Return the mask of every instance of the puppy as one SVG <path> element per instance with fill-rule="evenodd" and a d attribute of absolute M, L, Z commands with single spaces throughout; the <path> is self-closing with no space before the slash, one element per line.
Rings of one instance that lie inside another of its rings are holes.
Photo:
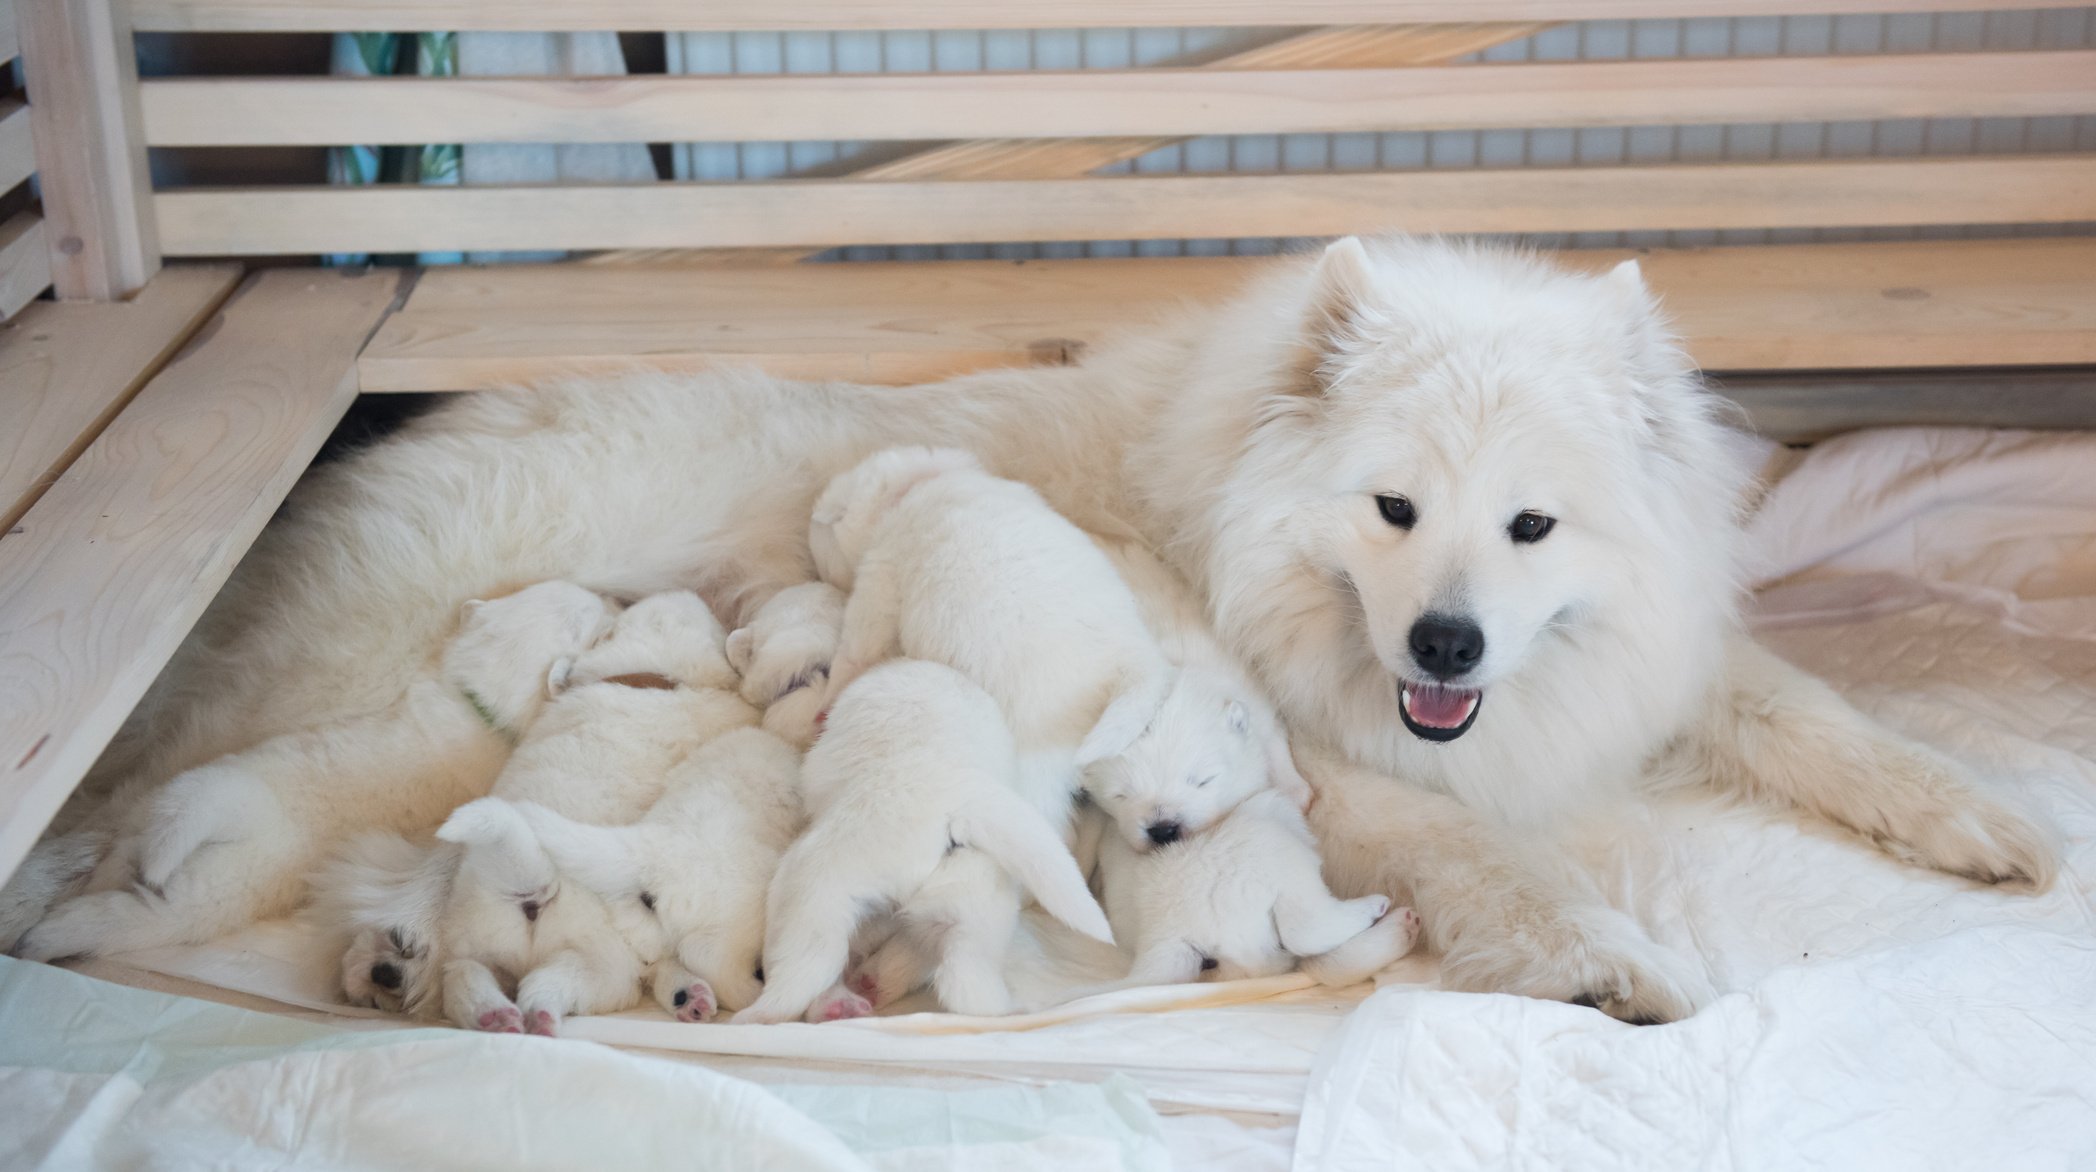
<path fill-rule="evenodd" d="M 969 455 L 954 449 L 896 448 L 875 454 L 830 482 L 812 512 L 809 543 L 825 579 L 850 592 L 828 689 L 832 700 L 872 665 L 895 655 L 945 664 L 967 676 L 998 702 L 1021 756 L 1021 793 L 1065 834 L 1078 765 L 1122 750 L 1147 724 L 1170 686 L 1171 674 L 1131 592 L 1104 553 L 1029 487 L 991 476 Z"/>
<path fill-rule="evenodd" d="M 642 820 L 627 827 L 593 826 L 527 801 L 514 806 L 564 877 L 591 890 L 610 907 L 645 910 L 654 928 L 642 951 L 659 956 L 650 979 L 657 1002 L 682 1021 L 710 1021 L 716 1009 L 740 1010 L 756 1000 L 760 991 L 766 894 L 781 858 L 803 825 L 799 753 L 783 739 L 760 729 L 741 729 L 727 733 L 694 752 L 672 771 L 666 792 Z"/>
<path fill-rule="evenodd" d="M 460 627 L 426 675 L 412 683 L 401 701 L 379 714 L 275 738 L 178 775 L 134 811 L 84 894 L 61 905 L 21 940 L 20 955 L 39 959 L 200 942 L 254 921 L 290 912 L 307 896 L 309 877 L 332 843 L 361 830 L 426 831 L 458 804 L 486 792 L 519 731 L 529 726 L 570 659 L 593 643 L 613 619 L 613 606 L 581 586 L 555 581 L 534 585 L 503 598 L 466 603 Z"/>
<path fill-rule="evenodd" d="M 867 671 L 838 699 L 803 768 L 803 796 L 813 824 L 785 854 L 767 897 L 763 994 L 734 1018 L 739 1023 L 854 1016 L 871 1010 L 864 1000 L 839 986 L 859 924 L 871 909 L 894 907 L 898 933 L 936 957 L 932 983 L 941 1003 L 952 1012 L 982 1015 L 1008 1013 L 1012 1001 L 1001 968 L 1020 910 L 1015 879 L 1053 915 L 1083 934 L 1110 942 L 1111 932 L 1054 824 L 1014 789 L 1018 770 L 1015 746 L 994 699 L 960 673 L 940 664 L 905 659 Z"/>
<path fill-rule="evenodd" d="M 1100 845 L 1098 879 L 1105 910 L 1132 965 L 1126 979 L 1110 987 L 1184 983 L 1204 978 L 1230 979 L 1275 975 L 1293 970 L 1299 963 L 1322 983 L 1341 987 L 1364 978 L 1407 954 L 1416 944 L 1421 922 L 1409 907 L 1392 910 L 1390 900 L 1380 894 L 1341 901 L 1324 884 L 1315 841 L 1301 812 L 1282 793 L 1269 789 L 1250 794 L 1199 836 L 1145 850 L 1122 835 L 1107 835 Z"/>
<path fill-rule="evenodd" d="M 764 710 L 763 727 L 804 750 L 818 735 L 829 675 L 841 628 L 846 596 L 824 582 L 807 582 L 781 590 L 758 610 L 749 624 L 728 636 L 727 657 L 742 677 L 741 694 L 746 701 Z"/>
<path fill-rule="evenodd" d="M 566 1013 L 617 1007 L 632 998 L 638 982 L 592 968 L 593 957 L 628 952 L 609 914 L 585 888 L 565 899 L 559 873 L 527 824 L 507 812 L 459 811 L 439 832 L 438 858 L 424 865 L 398 846 L 366 844 L 328 873 L 329 902 L 351 938 L 344 961 L 345 992 L 353 1002 L 390 1007 L 395 1000 L 429 1008 L 428 994 L 441 984 L 445 1015 L 469 1028 L 550 1032 Z M 530 801 L 589 824 L 624 825 L 642 816 L 664 792 L 671 769 L 694 749 L 726 731 L 756 725 L 758 714 L 733 691 L 737 679 L 724 658 L 722 629 L 702 600 L 688 591 L 644 598 L 622 614 L 602 642 L 575 657 L 556 680 L 560 691 L 524 735 L 491 791 L 511 801 Z M 512 1004 L 498 972 L 514 983 L 559 959 Z M 440 968 L 441 982 L 424 970 Z"/>

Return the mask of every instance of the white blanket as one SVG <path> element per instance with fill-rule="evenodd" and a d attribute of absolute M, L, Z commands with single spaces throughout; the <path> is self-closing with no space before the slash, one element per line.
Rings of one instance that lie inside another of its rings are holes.
<path fill-rule="evenodd" d="M 1769 492 L 1752 530 L 1765 581 L 1756 626 L 1779 651 L 1833 680 L 1870 712 L 1967 760 L 2010 796 L 2039 806 L 2062 831 L 2068 854 L 2060 887 L 2044 897 L 2002 893 L 1895 864 L 1836 833 L 1783 816 L 1688 797 L 1606 813 L 1580 839 L 1578 875 L 1637 913 L 1659 937 L 1705 957 L 1726 998 L 1688 1023 L 1639 1029 L 1578 1007 L 1434 990 L 1432 960 L 1414 957 L 1384 976 L 1375 996 L 1317 990 L 1301 978 L 1116 994 L 1037 1019 L 983 1023 L 929 1013 L 819 1026 L 681 1026 L 650 1010 L 570 1022 L 569 1034 L 725 1067 L 772 1087 L 1090 1083 L 1123 1072 L 1147 1093 L 1183 1166 L 1278 1167 L 1282 1129 L 1299 1118 L 1298 1169 L 1521 1167 L 1724 1168 L 2068 1166 L 2096 1161 L 2096 765 L 2096 437 L 1908 429 L 1860 434 L 1817 447 Z M 335 1013 L 357 1014 L 330 1004 L 331 965 L 295 925 L 269 925 L 213 946 L 125 957 L 132 965 Z"/>

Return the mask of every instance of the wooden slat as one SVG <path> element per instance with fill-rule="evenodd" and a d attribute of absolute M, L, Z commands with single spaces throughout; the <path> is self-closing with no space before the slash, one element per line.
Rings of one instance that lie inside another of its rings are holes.
<path fill-rule="evenodd" d="M 861 0 L 540 0 L 135 0 L 137 28 L 156 31 L 421 31 L 456 30 L 579 31 L 600 30 L 725 31 L 1226 26 L 1671 18 L 1714 16 L 1823 15 L 1833 8 L 1845 13 L 1968 11 L 1975 0 L 1288 0 L 1059 0 L 1055 4 L 986 0 L 912 0 L 876 4 Z M 2030 0 L 1994 0 L 1983 7 L 2009 9 L 2044 7 Z"/>
<path fill-rule="evenodd" d="M 183 266 L 165 269 L 130 301 L 104 304 L 46 303 L 35 305 L 0 330 L 0 543 L 20 518 L 161 365 L 225 299 L 241 274 L 232 266 Z"/>
<path fill-rule="evenodd" d="M 160 235 L 170 253 L 194 255 L 465 250 L 887 244 L 1203 237 L 1319 236 L 1378 231 L 1474 233 L 1909 225 L 1940 223 L 2052 223 L 2096 219 L 2096 155 L 2044 156 L 1251 176 L 1162 176 L 1044 181 L 852 184 L 816 181 L 491 188 L 270 188 L 177 190 L 156 198 Z"/>
<path fill-rule="evenodd" d="M 1936 426 L 2077 429 L 2096 427 L 2096 368 L 2073 370 L 1995 369 L 1858 374 L 1725 377 L 1714 381 L 1716 389 L 1743 409 L 1754 431 L 1784 443 L 1807 443 L 1861 428 L 1891 426 Z"/>
<path fill-rule="evenodd" d="M 16 0 L 0 0 L 0 62 L 10 61 L 20 55 L 19 35 L 16 14 Z"/>
<path fill-rule="evenodd" d="M 40 215 L 23 210 L 0 226 L 0 319 L 11 318 L 51 286 L 50 253 L 47 233 Z M 10 404 L 0 403 L 0 416 L 9 413 Z M 0 470 L 0 480 L 7 474 Z"/>
<path fill-rule="evenodd" d="M 13 100 L 0 100 L 0 194 L 10 190 L 34 174 L 36 169 L 36 156 L 31 130 L 31 113 L 26 105 Z"/>
<path fill-rule="evenodd" d="M 151 187 L 140 123 L 135 54 L 127 4 L 119 0 L 35 0 L 19 14 L 43 211 L 54 245 L 53 280 L 60 297 L 107 300 L 124 297 L 141 287 L 159 267 L 160 252 L 150 205 Z"/>
<path fill-rule="evenodd" d="M 22 520 L 21 531 L 0 542 L 0 874 L 11 871 L 169 657 L 292 486 L 355 393 L 354 355 L 393 300 L 402 275 L 397 270 L 352 277 L 317 270 L 280 270 L 253 277 L 210 331 L 156 375 Z"/>
<path fill-rule="evenodd" d="M 434 270 L 425 274 L 408 304 L 385 324 L 359 360 L 363 387 L 371 391 L 439 391 L 503 387 L 563 374 L 648 369 L 690 372 L 722 365 L 755 365 L 789 376 L 906 384 L 986 367 L 1065 361 L 1099 340 L 1182 304 L 1225 297 L 1271 261 L 1230 258 L 779 266 L 751 269 L 546 266 Z M 2038 240 L 1779 246 L 1652 252 L 1642 262 L 1699 363 L 1720 371 L 2096 364 L 2096 237 Z M 1566 261 L 1598 270 L 1628 253 L 1573 252 Z"/>
<path fill-rule="evenodd" d="M 2033 117 L 2096 112 L 2096 50 L 1527 64 L 1394 69 L 1253 71 L 1216 69 L 737 77 L 491 78 L 201 78 L 147 82 L 142 94 L 148 143 L 165 146 L 457 142 L 648 142 L 703 136 L 710 141 L 877 140 L 1354 132 L 1964 117 Z"/>

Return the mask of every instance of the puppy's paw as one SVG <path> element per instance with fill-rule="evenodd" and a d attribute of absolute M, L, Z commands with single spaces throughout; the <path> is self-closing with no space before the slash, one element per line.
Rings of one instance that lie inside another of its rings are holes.
<path fill-rule="evenodd" d="M 555 1037 L 558 1033 L 559 1018 L 551 1012 L 543 1009 L 537 1009 L 522 1013 L 522 1020 L 524 1033 L 536 1036 Z"/>
<path fill-rule="evenodd" d="M 1385 919 L 1395 919 L 1407 955 L 1415 948 L 1423 929 L 1423 924 L 1417 912 L 1409 907 L 1401 907 Z"/>
<path fill-rule="evenodd" d="M 805 1020 L 812 1023 L 824 1023 L 870 1016 L 875 1011 L 872 1002 L 867 998 L 848 989 L 834 989 L 817 1000 L 806 1013 Z"/>
<path fill-rule="evenodd" d="M 522 1012 L 516 1006 L 502 1006 L 482 1012 L 475 1021 L 475 1029 L 482 1032 L 514 1034 L 524 1033 L 525 1026 Z"/>
<path fill-rule="evenodd" d="M 671 996 L 673 1012 L 677 1020 L 689 1023 L 708 1022 L 714 1018 L 718 1009 L 718 1002 L 710 985 L 702 979 L 696 979 L 676 990 Z"/>

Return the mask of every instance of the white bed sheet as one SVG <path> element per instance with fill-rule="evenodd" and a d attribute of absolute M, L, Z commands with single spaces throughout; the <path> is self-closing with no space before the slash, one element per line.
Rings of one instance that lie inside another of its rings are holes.
<path fill-rule="evenodd" d="M 569 1035 L 711 1063 L 773 1086 L 829 1080 L 936 1086 L 1093 1081 L 1125 1072 L 1165 1115 L 1167 1141 L 1196 1167 L 1276 1168 L 1300 1114 L 1297 1169 L 1517 1167 L 1793 1168 L 2000 1164 L 2064 1166 L 2096 1160 L 2096 923 L 2090 907 L 2096 843 L 2096 436 L 1915 429 L 1863 433 L 1817 446 L 1768 492 L 1751 530 L 1765 585 L 1754 620 L 1763 637 L 1883 719 L 1969 761 L 2011 798 L 2032 803 L 2061 828 L 2068 863 L 2059 887 L 2043 897 L 2000 893 L 1891 863 L 1827 830 L 1690 796 L 1608 812 L 1579 841 L 1580 874 L 1669 940 L 1705 956 L 1726 998 L 1690 1022 L 1638 1030 L 1575 1007 L 1433 990 L 1433 961 L 1414 957 L 1386 976 L 1374 997 L 1306 988 L 1302 979 L 1117 994 L 1028 1021 L 974 1022 L 928 1013 L 825 1026 L 681 1026 L 648 1011 L 570 1022 Z M 125 964 L 346 1016 L 360 1012 L 331 1005 L 331 965 L 296 924 L 273 924 L 204 948 L 130 955 Z"/>

